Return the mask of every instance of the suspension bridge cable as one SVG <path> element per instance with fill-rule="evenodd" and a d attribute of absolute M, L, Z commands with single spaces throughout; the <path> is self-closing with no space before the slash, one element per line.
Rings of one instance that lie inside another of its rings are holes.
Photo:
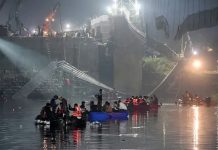
<path fill-rule="evenodd" d="M 171 74 L 175 69 L 178 64 L 178 61 L 171 70 L 163 79 L 152 91 L 147 95 L 150 96 L 156 92 L 165 82 L 169 77 Z"/>
<path fill-rule="evenodd" d="M 177 14 L 176 13 L 176 0 L 175 0 L 172 2 L 173 4 L 173 7 L 172 12 L 173 10 L 172 15 L 172 33 L 174 33 L 175 25 L 175 18 Z M 175 3 L 173 3 L 173 2 L 174 2 Z"/>

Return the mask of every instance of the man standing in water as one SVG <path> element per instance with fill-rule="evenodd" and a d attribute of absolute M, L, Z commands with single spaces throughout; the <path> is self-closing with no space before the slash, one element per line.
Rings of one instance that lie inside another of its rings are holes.
<path fill-rule="evenodd" d="M 97 98 L 98 101 L 97 104 L 97 109 L 98 111 L 102 111 L 102 89 L 100 89 L 99 92 L 100 93 L 94 96 Z"/>

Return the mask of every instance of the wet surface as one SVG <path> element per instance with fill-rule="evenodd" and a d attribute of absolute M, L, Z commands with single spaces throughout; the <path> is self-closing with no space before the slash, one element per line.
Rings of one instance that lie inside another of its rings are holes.
<path fill-rule="evenodd" d="M 22 149 L 149 149 L 147 150 L 153 149 L 157 150 L 164 149 L 168 150 L 189 149 L 194 150 L 217 149 L 218 146 L 217 141 L 218 126 L 217 117 L 218 109 L 215 107 L 194 107 L 189 106 L 185 107 L 181 107 L 173 105 L 165 105 L 160 108 L 158 112 L 150 112 L 143 114 L 136 114 L 130 115 L 129 120 L 125 121 L 112 121 L 103 123 L 102 126 L 95 125 L 88 122 L 85 129 L 62 128 L 51 132 L 49 128 L 37 126 L 34 125 L 34 119 L 39 110 L 42 105 L 37 105 L 33 108 L 21 109 L 23 108 L 12 109 L 8 112 L 1 109 L 0 114 L 1 118 L 0 119 L 0 150 L 11 149 L 15 150 Z"/>

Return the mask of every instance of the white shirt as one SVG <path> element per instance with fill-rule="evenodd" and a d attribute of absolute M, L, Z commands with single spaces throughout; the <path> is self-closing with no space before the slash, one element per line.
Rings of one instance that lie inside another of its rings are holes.
<path fill-rule="evenodd" d="M 120 102 L 119 105 L 119 109 L 126 110 L 127 110 L 127 109 L 126 105 L 122 102 Z"/>

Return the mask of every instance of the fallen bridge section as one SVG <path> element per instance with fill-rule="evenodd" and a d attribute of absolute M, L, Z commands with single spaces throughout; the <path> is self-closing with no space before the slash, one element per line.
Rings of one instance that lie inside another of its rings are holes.
<path fill-rule="evenodd" d="M 30 81 L 23 86 L 14 96 L 13 94 L 13 99 L 26 98 L 32 92 L 44 81 L 49 78 L 52 73 L 53 72 L 58 69 L 62 69 L 64 72 L 68 72 L 69 73 L 73 76 L 78 78 L 89 83 L 97 86 L 104 89 L 111 91 L 114 89 L 98 81 L 92 77 L 88 75 L 82 71 L 71 65 L 65 61 L 55 61 L 53 62 L 52 62 L 46 67 L 40 71 L 33 77 L 32 77 Z"/>

